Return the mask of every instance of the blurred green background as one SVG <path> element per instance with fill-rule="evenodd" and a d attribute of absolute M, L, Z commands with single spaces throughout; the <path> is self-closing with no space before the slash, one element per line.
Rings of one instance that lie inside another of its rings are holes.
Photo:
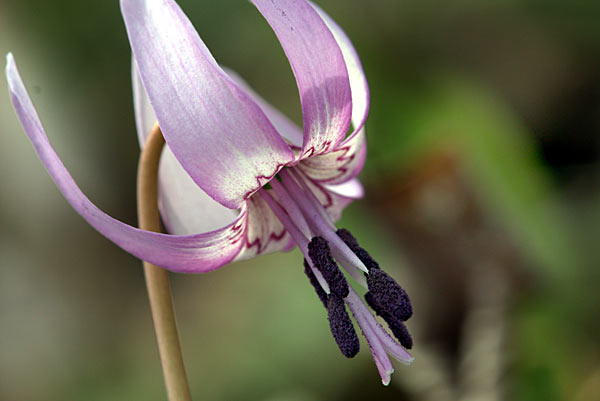
<path fill-rule="evenodd" d="M 195 400 L 470 400 L 593 401 L 600 400 L 599 293 L 600 229 L 600 4 L 596 1 L 528 0 L 484 1 L 361 1 L 323 0 L 318 3 L 347 31 L 361 56 L 371 89 L 371 111 L 367 126 L 370 153 L 362 176 L 367 198 L 348 207 L 339 226 L 348 227 L 412 296 L 416 316 L 408 323 L 415 339 L 415 362 L 410 368 L 398 364 L 389 389 L 382 386 L 366 346 L 355 360 L 344 360 L 330 336 L 326 315 L 304 276 L 299 252 L 265 256 L 204 275 L 171 275 L 189 380 Z M 0 81 L 0 269 L 0 400 L 161 400 L 165 397 L 140 263 L 96 233 L 66 203 L 38 161 L 11 108 L 4 79 Z M 130 87 L 130 52 L 117 1 L 35 0 L 1 0 L 0 5 L 0 53 L 13 52 L 54 147 L 86 194 L 104 210 L 124 221 L 135 225 L 135 177 L 138 153 Z M 238 71 L 266 98 L 297 121 L 301 121 L 294 79 L 274 35 L 249 1 L 179 1 L 218 61 Z"/>

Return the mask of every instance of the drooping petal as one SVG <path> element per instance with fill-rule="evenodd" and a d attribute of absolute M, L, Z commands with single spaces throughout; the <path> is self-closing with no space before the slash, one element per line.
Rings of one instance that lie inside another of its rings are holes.
<path fill-rule="evenodd" d="M 159 171 L 159 189 L 161 214 L 170 233 L 177 234 L 188 234 L 202 232 L 222 226 L 234 219 L 238 213 L 221 205 L 205 194 L 192 180 L 175 158 L 167 145 L 162 154 Z M 248 199 L 246 207 L 247 219 L 246 237 L 241 252 L 237 255 L 236 260 L 248 259 L 260 254 L 289 250 L 295 245 L 281 223 L 258 193 Z M 132 70 L 134 94 L 134 105 L 139 138 L 145 141 L 148 133 L 156 122 L 156 118 L 145 89 L 144 89 L 134 64 Z M 300 129 L 279 112 L 255 94 L 239 76 L 230 70 L 225 70 L 239 85 L 248 90 L 278 129 L 292 135 L 296 134 L 301 147 L 302 135 Z"/>
<path fill-rule="evenodd" d="M 237 218 L 227 226 L 211 232 L 187 236 L 173 236 L 141 230 L 121 222 L 109 216 L 96 207 L 81 191 L 50 144 L 34 107 L 21 79 L 12 55 L 8 53 L 6 71 L 11 99 L 17 114 L 39 157 L 57 186 L 74 209 L 93 227 L 120 247 L 141 259 L 177 272 L 204 272 L 218 268 L 234 259 L 244 244 L 247 216 L 247 212 L 244 207 Z"/>
<path fill-rule="evenodd" d="M 354 135 L 343 142 L 338 148 L 331 152 L 301 160 L 298 166 L 300 169 L 314 180 L 329 184 L 337 184 L 345 182 L 357 176 L 363 168 L 366 158 L 366 152 L 367 148 L 366 144 L 365 129 L 363 127 Z"/>
<path fill-rule="evenodd" d="M 216 62 L 181 9 L 171 0 L 121 0 L 121 7 L 131 45 L 143 84 L 148 94 L 166 140 L 177 159 L 192 178 L 206 193 L 225 206 L 234 209 L 275 175 L 282 166 L 294 159 L 293 153 L 255 102 L 229 78 Z"/>
<path fill-rule="evenodd" d="M 352 113 L 350 86 L 346 64 L 341 51 L 332 33 L 323 20 L 311 5 L 304 0 L 292 1 L 251 0 L 275 32 L 292 67 L 298 86 L 302 108 L 304 137 L 303 154 L 307 156 L 323 153 L 335 148 L 343 139 L 349 126 Z"/>
<path fill-rule="evenodd" d="M 311 2 L 312 7 L 317 11 L 333 34 L 342 52 L 348 72 L 352 98 L 352 123 L 354 131 L 332 152 L 303 160 L 300 164 L 300 168 L 314 180 L 334 184 L 341 183 L 357 176 L 362 169 L 366 158 L 366 142 L 364 125 L 369 111 L 370 97 L 368 84 L 362 66 L 361 62 L 355 49 L 348 37 L 335 21 L 328 16 L 321 8 Z"/>
<path fill-rule="evenodd" d="M 341 50 L 348 72 L 352 101 L 352 122 L 354 130 L 348 139 L 356 135 L 363 126 L 368 115 L 370 100 L 370 96 L 368 84 L 362 66 L 359 56 L 349 38 L 337 23 L 318 6 L 310 1 L 311 6 L 317 11 L 334 36 Z"/>
<path fill-rule="evenodd" d="M 168 232 L 172 234 L 185 235 L 207 232 L 225 226 L 235 220 L 239 212 L 225 207 L 210 197 L 196 184 L 174 156 L 169 146 L 165 145 L 161 157 L 159 168 L 159 208 Z M 145 142 L 146 138 L 157 120 L 148 96 L 143 86 L 134 62 L 132 66 L 132 74 L 134 105 L 136 124 L 141 147 Z"/>

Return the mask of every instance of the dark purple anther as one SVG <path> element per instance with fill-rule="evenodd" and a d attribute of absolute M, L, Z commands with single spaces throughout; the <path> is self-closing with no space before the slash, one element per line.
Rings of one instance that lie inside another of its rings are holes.
<path fill-rule="evenodd" d="M 413 345 L 413 339 L 404 323 L 399 321 L 397 321 L 392 324 L 388 323 L 390 329 L 396 338 L 397 338 L 401 345 L 407 349 L 412 349 Z"/>
<path fill-rule="evenodd" d="M 367 292 L 364 297 L 367 303 L 375 312 L 385 320 L 393 334 L 398 340 L 402 346 L 408 349 L 411 349 L 413 345 L 412 337 L 408 331 L 408 330 L 402 321 L 393 317 L 393 316 L 383 310 L 377 303 L 374 299 L 373 295 L 369 292 Z"/>
<path fill-rule="evenodd" d="M 359 245 L 355 237 L 351 234 L 349 230 L 343 228 L 339 229 L 338 229 L 336 233 L 354 253 L 355 249 L 359 247 Z"/>
<path fill-rule="evenodd" d="M 327 295 L 321 286 L 305 258 L 304 260 L 304 271 L 309 280 L 311 284 L 314 288 L 316 292 L 324 307 L 327 308 Z"/>
<path fill-rule="evenodd" d="M 331 254 L 330 248 L 326 240 L 323 237 L 317 236 L 312 238 L 308 246 L 309 255 L 314 265 L 322 274 L 325 280 L 328 284 L 332 292 L 343 298 L 347 297 L 349 293 L 348 285 L 344 276 L 337 265 Z"/>
<path fill-rule="evenodd" d="M 372 269 L 379 269 L 379 265 L 370 255 L 367 251 L 360 247 L 355 237 L 346 229 L 338 229 L 336 233 L 343 241 L 348 247 L 363 263 L 369 271 Z"/>
<path fill-rule="evenodd" d="M 369 291 L 372 295 L 374 302 L 384 311 L 400 321 L 406 321 L 412 316 L 413 310 L 408 296 L 396 281 L 380 269 L 372 269 L 367 276 L 367 283 Z"/>
<path fill-rule="evenodd" d="M 359 340 L 351 320 L 346 310 L 343 299 L 334 293 L 331 293 L 328 298 L 327 302 L 328 318 L 332 334 L 343 355 L 348 358 L 352 358 L 359 352 L 360 346 Z"/>

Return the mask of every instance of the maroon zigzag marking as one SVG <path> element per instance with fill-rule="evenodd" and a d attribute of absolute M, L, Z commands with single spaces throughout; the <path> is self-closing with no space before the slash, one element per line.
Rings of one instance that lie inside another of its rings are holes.
<path fill-rule="evenodd" d="M 335 169 L 339 172 L 339 174 L 321 181 L 322 182 L 329 182 L 334 180 L 345 174 L 349 170 L 346 166 L 354 160 L 356 156 L 356 152 L 351 153 L 352 147 L 349 145 L 335 150 L 334 152 L 342 151 L 342 153 L 340 156 L 336 157 L 336 161 L 342 162 L 346 161 L 347 162 Z M 310 168 L 310 161 L 307 161 L 307 162 Z M 350 155 L 348 157 L 347 155 L 350 153 Z"/>
<path fill-rule="evenodd" d="M 248 237 L 246 237 L 246 248 L 251 249 L 256 246 L 257 248 L 257 254 L 259 254 L 273 241 L 278 241 L 282 240 L 287 232 L 284 228 L 280 234 L 278 234 L 271 232 L 263 246 L 261 239 L 257 238 L 251 242 L 248 241 Z"/>
<path fill-rule="evenodd" d="M 245 201 L 257 191 L 261 188 L 264 184 L 261 183 L 261 179 L 265 179 L 266 180 L 265 184 L 272 180 L 275 175 L 280 171 L 280 169 L 287 165 L 287 163 L 278 163 L 274 171 L 270 176 L 262 175 L 256 176 L 257 187 L 249 191 L 244 195 L 243 200 Z"/>

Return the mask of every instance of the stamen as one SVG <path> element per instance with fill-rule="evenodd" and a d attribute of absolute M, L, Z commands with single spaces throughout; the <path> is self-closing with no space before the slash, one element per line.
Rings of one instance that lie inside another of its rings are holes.
<path fill-rule="evenodd" d="M 343 242 L 335 233 L 325 220 L 321 216 L 316 206 L 307 196 L 287 170 L 283 168 L 280 172 L 283 184 L 297 203 L 307 220 L 312 231 L 326 239 L 330 245 L 332 253 L 335 258 L 357 282 L 366 287 L 366 283 L 364 277 L 361 272 L 369 273 L 363 263 Z"/>
<path fill-rule="evenodd" d="M 269 193 L 268 190 L 260 189 L 258 193 L 260 194 L 276 216 L 284 226 L 288 232 L 292 237 L 298 246 L 305 258 L 308 258 L 308 239 L 298 228 L 278 203 Z M 320 271 L 316 270 L 313 266 L 310 266 L 312 271 L 322 288 L 326 293 L 330 292 L 329 286 L 323 277 Z"/>
<path fill-rule="evenodd" d="M 359 340 L 351 320 L 345 308 L 344 300 L 334 293 L 333 293 L 328 296 L 327 303 L 328 316 L 331 332 L 335 340 L 343 355 L 348 358 L 352 358 L 359 352 L 360 346 Z"/>
<path fill-rule="evenodd" d="M 367 282 L 369 291 L 372 295 L 374 302 L 384 311 L 400 321 L 406 321 L 411 317 L 413 312 L 411 303 L 407 294 L 400 286 L 397 282 L 381 269 L 372 269 L 367 277 Z"/>
<path fill-rule="evenodd" d="M 339 269 L 336 262 L 331 255 L 329 245 L 323 237 L 317 236 L 312 238 L 308 246 L 308 253 L 314 265 L 322 274 L 325 280 L 328 284 L 332 292 L 343 298 L 347 297 L 349 290 L 347 282 L 344 276 Z"/>
<path fill-rule="evenodd" d="M 378 269 L 380 268 L 378 264 L 371 256 L 366 250 L 359 246 L 358 242 L 355 237 L 351 234 L 349 230 L 341 228 L 337 230 L 337 234 L 344 242 L 357 257 L 362 261 L 369 271 L 372 269 Z"/>
<path fill-rule="evenodd" d="M 304 259 L 304 271 L 309 280 L 311 284 L 314 288 L 316 292 L 324 307 L 327 308 L 327 295 L 321 286 L 311 267 L 309 265 L 306 259 Z"/>
<path fill-rule="evenodd" d="M 412 349 L 413 343 L 412 337 L 403 322 L 393 316 L 385 311 L 380 306 L 376 301 L 371 293 L 367 292 L 364 297 L 368 305 L 380 316 L 385 320 L 393 334 L 397 338 L 401 345 L 408 349 Z"/>

